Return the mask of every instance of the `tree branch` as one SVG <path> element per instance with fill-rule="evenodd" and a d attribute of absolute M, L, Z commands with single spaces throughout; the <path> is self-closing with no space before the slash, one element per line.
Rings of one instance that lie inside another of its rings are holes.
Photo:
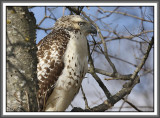
<path fill-rule="evenodd" d="M 119 101 L 119 100 L 123 99 L 123 97 L 129 94 L 130 94 L 131 91 L 136 84 L 140 82 L 140 79 L 138 75 L 137 77 L 138 72 L 140 71 L 142 67 L 145 63 L 151 49 L 153 44 L 154 44 L 154 38 L 153 36 L 149 44 L 147 51 L 144 56 L 141 63 L 138 66 L 135 71 L 132 75 L 131 77 L 131 81 L 127 82 L 123 85 L 123 88 L 109 99 L 104 101 L 103 103 L 90 109 L 89 111 L 98 112 L 107 110 L 113 106 L 115 106 L 113 105 Z M 75 110 L 80 111 L 86 112 L 89 110 L 84 110 L 80 108 L 73 108 L 72 111 L 77 111 Z M 90 62 L 92 66 L 93 60 L 90 61 L 92 62 Z M 91 69 L 94 70 L 94 67 Z M 133 105 L 132 106 L 133 108 Z"/>
<path fill-rule="evenodd" d="M 113 74 L 112 72 L 113 76 L 116 72 L 117 73 L 116 67 L 115 66 L 110 59 L 108 55 L 106 43 L 104 40 L 104 39 L 98 26 L 85 14 L 86 13 L 82 11 L 82 14 L 94 25 L 97 29 L 97 31 L 102 41 L 102 42 L 104 49 L 104 53 L 105 57 L 109 63 L 113 70 Z"/>
<path fill-rule="evenodd" d="M 102 89 L 105 94 L 106 95 L 108 99 L 110 99 L 112 95 L 111 94 L 107 88 L 103 83 L 100 78 L 99 78 L 95 72 L 95 70 L 92 57 L 91 57 L 89 45 L 88 43 L 88 54 L 89 58 L 90 70 L 91 75 L 92 75 Z"/>
<path fill-rule="evenodd" d="M 134 79 L 137 75 L 140 70 L 141 70 L 147 59 L 150 51 L 152 48 L 153 43 L 154 45 L 154 38 L 153 36 L 150 42 L 146 53 L 143 58 L 141 62 L 136 69 L 134 73 L 131 77 L 131 79 Z"/>
<path fill-rule="evenodd" d="M 153 23 L 153 21 L 144 19 L 145 18 L 142 18 L 129 14 L 117 11 L 106 11 L 101 8 L 101 7 L 97 7 L 105 13 L 109 12 L 110 13 L 122 14 L 122 15 L 131 17 L 144 21 Z"/>

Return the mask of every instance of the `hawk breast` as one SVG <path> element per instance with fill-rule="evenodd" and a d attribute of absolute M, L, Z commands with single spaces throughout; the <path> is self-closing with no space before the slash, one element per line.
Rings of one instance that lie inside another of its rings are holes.
<path fill-rule="evenodd" d="M 64 67 L 60 76 L 59 76 L 54 88 L 54 89 L 48 100 L 47 99 L 46 107 L 45 111 L 63 111 L 68 107 L 75 96 L 78 93 L 82 80 L 84 77 L 87 71 L 87 49 L 87 42 L 86 38 L 82 35 L 79 35 L 82 33 L 78 32 L 77 32 L 75 36 L 74 32 L 70 32 L 70 40 L 69 40 L 67 45 L 66 50 L 63 57 Z"/>

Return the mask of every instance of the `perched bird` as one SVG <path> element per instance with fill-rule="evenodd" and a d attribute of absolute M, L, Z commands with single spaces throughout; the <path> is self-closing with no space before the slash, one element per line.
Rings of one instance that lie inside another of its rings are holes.
<path fill-rule="evenodd" d="M 65 111 L 71 103 L 73 99 L 78 92 L 81 85 L 81 83 L 87 71 L 88 67 L 87 57 L 88 55 L 87 41 L 86 36 L 91 33 L 96 34 L 97 32 L 95 28 L 93 27 L 91 23 L 86 20 L 81 16 L 77 15 L 67 15 L 69 16 L 64 16 L 57 20 L 51 32 L 39 42 L 37 46 L 38 48 L 37 54 L 38 58 L 37 73 L 37 77 L 39 81 L 39 87 L 38 96 L 37 94 L 38 99 L 39 111 Z"/>

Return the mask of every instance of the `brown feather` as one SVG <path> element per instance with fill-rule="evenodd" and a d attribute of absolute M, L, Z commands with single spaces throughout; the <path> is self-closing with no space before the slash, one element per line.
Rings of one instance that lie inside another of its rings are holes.
<path fill-rule="evenodd" d="M 68 33 L 64 30 L 62 29 L 58 29 L 60 30 L 54 30 L 40 41 L 37 46 L 38 46 L 38 50 L 37 54 L 39 62 L 38 65 L 38 72 L 41 71 L 43 71 L 42 72 L 38 74 L 39 83 L 38 100 L 39 111 L 43 111 L 45 105 L 48 98 L 52 92 L 54 88 L 54 84 L 55 85 L 58 78 L 61 74 L 64 68 L 63 57 L 65 51 L 70 37 Z M 48 64 L 51 66 L 47 67 L 46 67 L 42 70 L 41 64 L 39 63 L 43 63 L 40 60 L 40 59 L 43 60 L 44 64 Z M 57 59 L 56 59 L 51 55 L 53 51 L 57 52 L 58 54 L 53 56 L 56 56 Z M 46 53 L 48 53 L 47 55 L 49 56 L 45 57 Z M 45 74 L 44 75 L 41 73 L 45 72 Z M 47 61 L 50 60 L 50 62 Z M 58 48 L 57 46 L 58 43 Z M 46 71 L 43 70 L 45 69 Z M 64 35 L 61 35 L 62 34 Z"/>

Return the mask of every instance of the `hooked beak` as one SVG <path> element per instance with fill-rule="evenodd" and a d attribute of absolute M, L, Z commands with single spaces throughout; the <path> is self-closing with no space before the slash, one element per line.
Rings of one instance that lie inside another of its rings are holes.
<path fill-rule="evenodd" d="M 90 34 L 95 36 L 96 34 L 97 36 L 97 32 L 96 28 L 91 25 L 89 32 Z"/>

